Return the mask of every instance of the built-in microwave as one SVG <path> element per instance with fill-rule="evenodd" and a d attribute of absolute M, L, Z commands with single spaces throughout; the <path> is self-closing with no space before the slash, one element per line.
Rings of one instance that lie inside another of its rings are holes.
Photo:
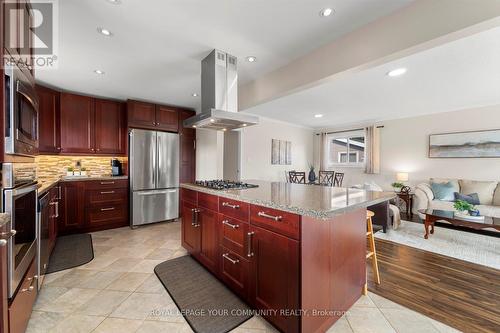
<path fill-rule="evenodd" d="M 23 73 L 20 69 L 15 66 L 5 66 L 5 153 L 15 155 L 34 156 L 38 151 L 38 139 L 39 135 L 38 120 L 39 103 L 33 80 Z"/>

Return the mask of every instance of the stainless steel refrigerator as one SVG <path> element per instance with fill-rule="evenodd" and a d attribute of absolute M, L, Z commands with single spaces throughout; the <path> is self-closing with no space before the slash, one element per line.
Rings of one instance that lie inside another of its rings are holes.
<path fill-rule="evenodd" d="M 134 129 L 130 131 L 129 151 L 131 216 L 131 227 L 179 218 L 179 134 L 145 130 Z"/>

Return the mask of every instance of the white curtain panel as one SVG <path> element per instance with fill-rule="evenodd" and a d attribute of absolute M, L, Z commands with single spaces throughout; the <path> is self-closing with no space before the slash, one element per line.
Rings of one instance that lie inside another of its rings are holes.
<path fill-rule="evenodd" d="M 365 128 L 365 173 L 370 174 L 380 174 L 380 129 L 375 126 L 369 126 Z"/>

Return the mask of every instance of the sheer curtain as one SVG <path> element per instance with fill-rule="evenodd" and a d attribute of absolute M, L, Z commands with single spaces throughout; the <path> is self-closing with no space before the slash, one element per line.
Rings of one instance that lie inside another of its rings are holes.
<path fill-rule="evenodd" d="M 320 137 L 319 144 L 320 144 L 319 151 L 320 153 L 319 170 L 327 170 L 328 163 L 327 162 L 328 157 L 327 152 L 327 134 L 325 133 L 320 133 Z"/>
<path fill-rule="evenodd" d="M 369 126 L 365 128 L 365 173 L 370 174 L 376 174 L 380 173 L 380 129 L 375 126 Z"/>

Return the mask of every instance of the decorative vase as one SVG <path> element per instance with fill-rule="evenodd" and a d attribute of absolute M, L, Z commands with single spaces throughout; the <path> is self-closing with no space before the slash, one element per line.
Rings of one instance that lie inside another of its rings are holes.
<path fill-rule="evenodd" d="M 67 171 L 67 176 L 73 176 L 74 175 L 73 171 Z"/>
<path fill-rule="evenodd" d="M 480 216 L 480 211 L 477 209 L 473 209 L 475 210 L 469 210 L 468 212 L 470 216 Z"/>
<path fill-rule="evenodd" d="M 312 168 L 309 172 L 308 177 L 308 179 L 310 183 L 314 183 L 316 179 L 316 177 L 315 173 L 313 169 Z"/>
<path fill-rule="evenodd" d="M 80 176 L 80 171 L 75 171 L 73 172 L 74 176 Z"/>
<path fill-rule="evenodd" d="M 87 175 L 87 171 L 80 171 L 80 175 L 82 176 L 86 176 Z"/>

